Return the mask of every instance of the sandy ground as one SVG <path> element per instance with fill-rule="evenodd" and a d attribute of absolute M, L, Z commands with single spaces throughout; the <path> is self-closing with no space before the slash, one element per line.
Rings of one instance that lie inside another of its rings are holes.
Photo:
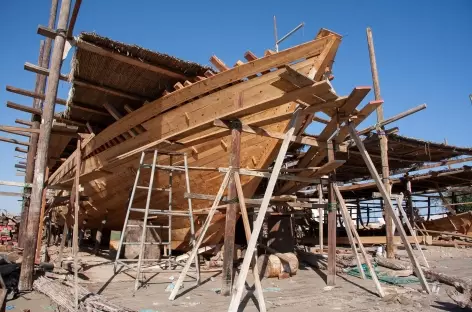
<path fill-rule="evenodd" d="M 438 294 L 428 295 L 422 292 L 419 284 L 411 284 L 405 287 L 383 285 L 388 296 L 381 298 L 377 297 L 373 282 L 346 275 L 338 275 L 336 288 L 326 289 L 325 272 L 315 270 L 302 264 L 297 275 L 289 279 L 262 279 L 267 310 L 272 311 L 370 311 L 465 311 L 454 304 L 445 292 L 449 287 L 441 284 Z M 168 301 L 166 288 L 178 274 L 170 273 L 156 275 L 146 274 L 147 284 L 139 289 L 133 297 L 134 281 L 133 272 L 123 272 L 113 275 L 113 265 L 108 259 L 82 254 L 84 261 L 90 265 L 83 273 L 88 279 L 81 282 L 92 291 L 97 292 L 116 303 L 141 312 L 155 312 L 191 310 L 195 312 L 204 311 L 226 311 L 229 305 L 230 298 L 217 294 L 222 284 L 219 273 L 202 273 L 202 284 L 196 288 L 193 279 L 189 277 L 185 280 L 184 287 L 175 301 Z M 439 271 L 459 276 L 472 278 L 472 250 L 443 247 L 428 247 L 425 252 L 430 265 Z M 53 311 L 55 306 L 48 298 L 40 294 L 33 292 L 7 303 L 11 311 L 22 311 L 28 308 L 32 311 Z M 258 311 L 253 294 L 249 291 L 244 296 L 240 311 Z M 398 255 L 405 255 L 405 251 L 399 250 Z M 252 286 L 252 278 L 247 283 Z"/>

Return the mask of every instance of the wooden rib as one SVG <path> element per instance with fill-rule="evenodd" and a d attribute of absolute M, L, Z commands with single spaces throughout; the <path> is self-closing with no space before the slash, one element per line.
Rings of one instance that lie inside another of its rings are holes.
<path fill-rule="evenodd" d="M 98 54 L 105 57 L 109 58 L 143 69 L 156 73 L 180 80 L 184 80 L 188 78 L 188 77 L 180 73 L 175 72 L 162 67 L 147 63 L 132 57 L 125 56 L 121 54 L 114 52 L 105 49 L 84 41 L 79 38 L 76 42 L 76 46 L 81 49 Z"/>
<path fill-rule="evenodd" d="M 245 52 L 244 56 L 248 62 L 251 62 L 257 60 L 258 58 L 255 54 L 250 51 L 246 51 L 246 54 Z"/>
<path fill-rule="evenodd" d="M 103 106 L 108 112 L 115 120 L 119 120 L 124 117 L 123 116 L 120 112 L 118 112 L 116 108 L 110 104 L 108 103 L 104 103 Z M 133 137 L 137 136 L 138 133 L 133 129 L 131 129 L 126 133 L 130 133 L 128 134 Z"/>
<path fill-rule="evenodd" d="M 186 87 L 192 85 L 192 83 L 190 81 L 186 80 L 183 85 Z"/>
<path fill-rule="evenodd" d="M 45 99 L 45 95 L 26 90 L 24 89 L 18 88 L 11 86 L 6 86 L 6 90 L 13 93 L 21 95 L 39 99 L 43 100 Z M 67 103 L 67 101 L 63 99 L 57 98 L 56 99 L 56 104 L 66 105 Z"/>
<path fill-rule="evenodd" d="M 185 87 L 181 84 L 183 83 L 177 82 L 177 83 L 173 85 L 175 86 L 173 86 L 175 90 L 179 90 L 184 88 Z"/>
<path fill-rule="evenodd" d="M 195 80 L 198 81 L 202 81 L 206 79 L 206 77 L 198 76 L 196 76 Z"/>
<path fill-rule="evenodd" d="M 135 110 L 129 106 L 130 105 L 126 105 L 128 104 L 124 105 L 124 109 L 129 113 L 131 113 Z M 142 133 L 146 131 L 141 125 L 139 125 L 134 129 L 136 129 L 138 133 Z"/>
<path fill-rule="evenodd" d="M 276 54 L 276 52 L 269 49 L 267 49 L 266 51 L 265 49 L 264 56 L 268 56 Z"/>
<path fill-rule="evenodd" d="M 229 84 L 233 82 L 258 73 L 263 69 L 280 66 L 292 62 L 301 58 L 307 58 L 321 54 L 329 43 L 334 40 L 340 40 L 333 36 L 329 36 L 324 38 L 306 43 L 280 52 L 276 54 L 229 70 L 216 75 L 210 80 L 201 81 L 181 90 L 175 91 L 173 95 L 157 99 L 150 104 L 142 107 L 132 114 L 126 116 L 105 129 L 84 149 L 84 158 L 95 149 L 116 135 L 116 133 L 122 133 L 154 117 L 179 105 L 184 102 L 197 97 L 197 96 Z"/>
<path fill-rule="evenodd" d="M 40 66 L 36 65 L 26 62 L 24 65 L 24 69 L 35 73 L 47 76 L 49 76 L 49 69 L 44 68 Z M 65 81 L 69 81 L 69 75 L 67 74 L 60 74 L 59 79 Z"/>
<path fill-rule="evenodd" d="M 215 75 L 211 70 L 207 70 L 204 74 L 205 77 L 209 78 L 215 76 Z"/>
<path fill-rule="evenodd" d="M 170 94 L 172 93 L 166 90 L 164 90 L 161 96 L 166 96 Z"/>
<path fill-rule="evenodd" d="M 37 115 L 42 115 L 42 110 L 38 108 L 29 107 L 24 105 L 22 105 L 9 101 L 8 100 L 6 106 L 10 108 L 29 113 Z"/>
<path fill-rule="evenodd" d="M 212 55 L 214 56 L 211 56 L 209 61 L 214 65 L 217 70 L 221 72 L 226 71 L 230 69 L 224 62 L 217 57 L 218 56 Z"/>
<path fill-rule="evenodd" d="M 239 66 L 244 65 L 244 64 L 245 63 L 240 60 L 239 60 L 234 64 L 234 68 L 235 67 Z"/>

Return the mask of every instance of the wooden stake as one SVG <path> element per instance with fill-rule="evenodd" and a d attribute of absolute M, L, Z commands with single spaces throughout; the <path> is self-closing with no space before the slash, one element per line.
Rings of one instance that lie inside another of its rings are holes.
<path fill-rule="evenodd" d="M 235 240 L 235 230 L 238 212 L 238 205 L 236 201 L 237 193 L 234 175 L 230 176 L 228 187 L 228 200 L 230 201 L 226 213 L 225 233 L 224 240 L 224 249 L 222 273 L 221 295 L 226 296 L 230 295 L 232 291 L 233 277 L 234 242 Z M 234 120 L 230 122 L 231 134 L 230 166 L 234 169 L 239 169 L 240 165 L 240 150 L 242 123 L 238 120 Z"/>
<path fill-rule="evenodd" d="M 350 123 L 349 128 L 351 136 L 354 140 L 369 171 L 378 188 L 380 193 L 381 193 L 387 208 L 399 232 L 404 246 L 409 256 L 414 268 L 416 275 L 419 279 L 423 287 L 426 292 L 430 293 L 430 289 L 428 284 L 424 276 L 421 268 L 419 263 L 414 254 L 405 231 L 398 217 L 394 212 L 393 205 L 390 199 L 390 196 L 385 187 L 379 175 L 376 170 L 374 165 L 362 141 L 356 132 L 355 128 Z"/>
<path fill-rule="evenodd" d="M 327 208 L 328 212 L 328 247 L 327 286 L 334 286 L 336 282 L 336 231 L 337 225 L 336 218 L 337 212 L 333 186 L 334 186 L 336 178 L 334 170 L 330 175 L 329 179 L 328 190 L 328 204 Z M 334 153 L 332 141 L 329 141 L 327 147 L 328 161 L 334 161 Z"/>
<path fill-rule="evenodd" d="M 282 143 L 274 165 L 272 173 L 267 185 L 266 189 L 253 230 L 250 240 L 249 240 L 246 252 L 237 281 L 235 285 L 235 292 L 233 292 L 231 303 L 228 310 L 230 312 L 237 312 L 241 301 L 243 291 L 245 287 L 245 283 L 250 265 L 255 251 L 258 238 L 262 227 L 269 203 L 271 198 L 287 151 L 291 140 L 291 137 L 294 133 L 295 129 L 295 125 L 298 119 L 299 112 L 297 110 L 292 119 L 288 130 Z"/>
<path fill-rule="evenodd" d="M 32 289 L 35 251 L 37 237 L 36 235 L 39 225 L 39 217 L 41 206 L 42 192 L 44 187 L 45 177 L 45 169 L 47 162 L 47 156 L 54 114 L 54 109 L 59 82 L 60 68 L 61 67 L 65 41 L 65 31 L 67 25 L 70 8 L 70 0 L 62 0 L 61 7 L 57 29 L 58 29 L 57 35 L 54 44 L 54 49 L 51 62 L 51 66 L 49 80 L 45 97 L 45 102 L 43 110 L 43 121 L 42 130 L 39 136 L 37 153 L 35 161 L 34 172 L 34 182 L 32 190 L 27 225 L 24 237 L 24 249 L 19 284 L 19 291 L 26 291 Z"/>
<path fill-rule="evenodd" d="M 38 239 L 36 248 L 35 263 L 39 264 L 40 260 L 40 255 L 42 244 L 42 240 L 44 221 L 44 213 L 45 215 L 46 200 L 47 190 L 46 187 L 43 191 L 42 201 L 40 217 L 40 221 L 38 233 Z M 47 167 L 46 170 L 46 179 L 48 178 L 49 174 L 49 167 Z"/>
<path fill-rule="evenodd" d="M 238 198 L 239 203 L 245 231 L 247 241 L 249 241 L 251 236 L 251 231 L 249 219 L 247 209 L 245 203 L 243 190 L 240 179 L 239 173 L 235 172 L 234 177 Z M 259 310 L 261 312 L 265 312 L 266 310 L 265 300 L 264 299 L 262 286 L 260 281 L 260 277 L 257 264 L 257 258 L 254 252 L 252 263 L 255 287 L 258 298 Z"/>
<path fill-rule="evenodd" d="M 397 206 L 400 212 L 404 217 L 405 218 L 405 222 L 410 232 L 411 236 L 413 236 L 414 237 L 415 245 L 418 251 L 421 253 L 425 266 L 429 268 L 430 267 L 428 262 L 418 241 L 415 231 L 414 231 L 412 226 L 408 219 L 408 218 L 404 210 L 402 205 L 403 199 L 403 195 L 401 192 L 400 195 L 396 196 L 396 198 Z"/>
<path fill-rule="evenodd" d="M 365 262 L 369 269 L 370 273 L 378 292 L 380 297 L 384 297 L 385 294 L 381 286 L 371 262 L 366 251 L 365 250 L 357 231 L 352 227 L 352 220 L 348 212 L 346 205 L 337 185 L 334 184 L 333 187 L 335 193 L 338 199 L 340 206 L 340 210 L 343 217 L 345 223 L 349 223 L 349 229 L 347 229 L 347 232 L 351 231 L 351 239 L 353 234 L 354 235 L 365 261 Z M 359 258 L 356 249 L 356 255 L 358 263 L 361 263 Z M 361 273 L 361 275 L 365 280 L 365 274 Z M 362 266 L 358 269 L 363 272 Z"/>
<path fill-rule="evenodd" d="M 381 159 L 382 169 L 382 175 L 383 183 L 388 194 L 390 194 L 389 174 L 388 153 L 388 142 L 387 137 L 384 132 L 384 127 L 379 127 L 378 135 L 380 142 Z M 367 28 L 367 36 L 370 60 L 373 83 L 374 86 L 375 100 L 381 100 L 381 95 L 376 60 L 371 28 Z M 392 218 L 384 207 L 386 227 L 386 244 L 387 258 L 394 258 L 395 254 L 395 246 L 393 240 L 394 232 Z M 383 111 L 383 104 L 376 108 L 377 115 L 377 122 L 378 124 L 382 123 L 384 118 Z"/>

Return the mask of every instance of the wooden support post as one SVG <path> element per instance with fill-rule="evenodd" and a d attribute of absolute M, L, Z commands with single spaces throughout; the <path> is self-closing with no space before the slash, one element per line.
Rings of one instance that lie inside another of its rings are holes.
<path fill-rule="evenodd" d="M 319 218 L 319 238 L 320 254 L 324 254 L 323 238 L 324 240 L 324 232 L 323 228 L 324 222 L 324 209 L 322 208 L 318 208 Z M 321 204 L 323 203 L 323 194 L 322 185 L 321 183 L 317 185 L 318 189 L 318 203 Z"/>
<path fill-rule="evenodd" d="M 430 289 L 419 263 L 414 254 L 405 231 L 398 217 L 394 212 L 393 205 L 390 199 L 390 195 L 387 191 L 379 175 L 376 170 L 374 165 L 361 139 L 357 134 L 355 129 L 351 123 L 349 129 L 351 136 L 354 140 L 367 167 L 380 192 L 388 210 L 398 230 L 404 246 L 414 267 L 415 273 L 423 287 L 424 290 L 428 293 L 430 293 Z"/>
<path fill-rule="evenodd" d="M 356 229 L 359 230 L 361 221 L 362 221 L 362 216 L 360 206 L 360 201 L 358 197 L 356 199 L 357 212 L 356 213 Z"/>
<path fill-rule="evenodd" d="M 429 221 L 430 220 L 431 212 L 431 197 L 428 196 L 427 199 L 427 220 L 425 221 Z"/>
<path fill-rule="evenodd" d="M 264 195 L 262 203 L 260 207 L 250 240 L 249 240 L 246 252 L 236 284 L 228 311 L 231 312 L 237 312 L 241 301 L 243 291 L 245 288 L 245 284 L 250 265 L 255 251 L 257 242 L 264 220 L 268 207 L 271 198 L 287 151 L 291 140 L 291 137 L 294 133 L 299 114 L 296 110 L 290 124 L 289 129 L 286 133 L 275 162 L 271 176 L 269 179 Z"/>
<path fill-rule="evenodd" d="M 337 226 L 336 217 L 337 213 L 336 204 L 336 200 L 334 195 L 334 191 L 333 187 L 336 180 L 335 172 L 334 171 L 329 175 L 328 192 L 328 204 L 327 208 L 328 212 L 328 261 L 327 286 L 334 286 L 336 282 L 336 230 Z M 327 147 L 328 161 L 334 161 L 334 157 L 333 142 L 329 141 Z"/>
<path fill-rule="evenodd" d="M 79 138 L 77 141 L 75 174 L 74 181 L 75 189 L 73 190 L 74 194 L 74 199 L 73 204 L 71 200 L 70 206 L 74 205 L 74 217 L 73 240 L 74 268 L 74 279 L 75 301 L 75 310 L 79 311 L 78 286 L 78 251 L 79 247 L 78 236 L 79 212 L 80 190 L 79 177 L 80 179 L 81 157 L 81 141 Z"/>
<path fill-rule="evenodd" d="M 60 245 L 58 258 L 57 258 L 56 262 L 60 267 L 61 265 L 61 264 L 63 256 L 63 250 L 65 246 L 67 240 L 68 234 L 68 228 L 67 217 L 65 217 L 64 220 L 63 232 Z"/>
<path fill-rule="evenodd" d="M 411 181 L 406 177 L 407 178 L 405 188 L 407 199 L 407 208 L 408 214 L 405 215 L 405 218 L 410 220 L 411 223 L 415 222 L 414 209 L 412 200 L 411 189 Z M 414 233 L 411 233 L 411 235 L 414 235 Z"/>
<path fill-rule="evenodd" d="M 378 134 L 380 142 L 381 159 L 382 169 L 382 177 L 385 188 L 390 196 L 389 172 L 388 155 L 388 141 L 382 126 L 378 130 Z M 381 100 L 381 95 L 375 53 L 371 28 L 367 28 L 367 37 L 371 68 L 375 96 L 375 100 Z M 394 258 L 395 254 L 395 247 L 393 239 L 394 233 L 392 218 L 384 207 L 386 227 L 386 244 L 387 258 Z M 382 123 L 384 118 L 383 113 L 383 104 L 376 108 L 377 116 L 377 122 L 378 124 Z"/>
<path fill-rule="evenodd" d="M 43 110 L 43 119 L 42 130 L 39 136 L 37 153 L 35 161 L 34 172 L 34 184 L 32 189 L 31 198 L 28 214 L 26 231 L 23 240 L 24 251 L 19 282 L 19 287 L 20 291 L 26 291 L 32 289 L 35 251 L 37 237 L 36 235 L 39 225 L 39 217 L 41 206 L 42 192 L 44 187 L 45 177 L 45 169 L 47 162 L 47 156 L 54 114 L 54 109 L 59 82 L 59 78 L 65 41 L 65 32 L 67 25 L 70 8 L 70 0 L 62 0 L 61 7 L 57 29 L 58 29 L 56 38 L 54 42 L 54 49 L 51 61 L 51 66 L 49 80 L 45 97 L 45 102 Z"/>
<path fill-rule="evenodd" d="M 245 203 L 243 190 L 240 179 L 239 173 L 235 172 L 234 175 L 235 184 L 237 192 L 242 217 L 247 241 L 249 241 L 251 236 L 251 229 L 247 209 Z M 260 275 L 258 270 L 256 253 L 254 253 L 253 259 L 251 264 L 253 268 L 254 281 L 259 307 L 259 312 L 266 312 L 265 300 L 264 299 L 262 286 L 260 280 Z"/>
<path fill-rule="evenodd" d="M 238 210 L 238 205 L 236 201 L 237 197 L 237 193 L 234 175 L 231 175 L 228 186 L 228 200 L 230 201 L 226 213 L 225 233 L 224 240 L 224 250 L 223 261 L 222 276 L 221 295 L 226 296 L 230 295 L 232 292 L 233 276 L 233 264 L 234 250 L 235 232 Z M 240 149 L 242 125 L 239 120 L 233 120 L 230 122 L 231 134 L 231 139 L 230 166 L 234 169 L 239 169 L 240 165 Z"/>
<path fill-rule="evenodd" d="M 43 229 L 44 223 L 44 217 L 46 205 L 46 200 L 47 190 L 45 187 L 43 190 L 42 203 L 41 208 L 39 225 L 38 234 L 37 244 L 36 248 L 35 263 L 39 264 L 40 261 L 41 263 L 40 256 L 42 244 Z M 49 174 L 49 167 L 47 167 L 46 170 L 46 179 L 48 178 Z"/>
<path fill-rule="evenodd" d="M 344 222 L 349 224 L 349 229 L 345 229 L 348 233 L 351 232 L 351 238 L 353 240 L 352 235 L 354 235 L 365 261 L 380 297 L 384 297 L 385 294 L 381 286 L 374 269 L 360 238 L 357 231 L 352 227 L 352 220 L 348 213 L 347 208 L 341 193 L 338 187 L 334 183 L 333 188 L 335 193 L 338 199 L 340 206 L 340 210 L 344 220 Z M 366 279 L 361 266 L 359 265 L 362 278 Z M 357 258 L 358 263 L 360 263 L 360 259 L 358 258 L 357 249 L 355 254 Z M 353 241 L 352 245 L 354 246 L 352 250 L 355 250 L 355 245 Z"/>
<path fill-rule="evenodd" d="M 97 230 L 95 239 L 94 252 L 95 255 L 98 255 L 100 250 L 102 235 L 103 227 L 106 221 L 107 220 L 103 220 L 100 225 L 98 229 Z"/>

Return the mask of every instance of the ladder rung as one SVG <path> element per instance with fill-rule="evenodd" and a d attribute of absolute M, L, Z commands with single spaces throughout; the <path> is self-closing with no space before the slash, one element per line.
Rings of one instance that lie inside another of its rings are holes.
<path fill-rule="evenodd" d="M 178 212 L 166 210 L 161 210 L 149 209 L 149 214 L 158 215 L 163 215 L 182 216 L 190 216 L 190 213 L 186 212 Z M 144 213 L 145 211 L 145 209 L 141 208 L 130 208 L 130 211 L 140 212 Z"/>
<path fill-rule="evenodd" d="M 171 243 L 167 242 L 146 242 L 143 244 L 148 245 L 168 245 Z M 123 245 L 139 245 L 142 243 L 138 242 L 123 242 Z"/>
<path fill-rule="evenodd" d="M 169 192 L 170 190 L 170 188 L 152 188 L 152 190 L 159 191 L 165 191 Z M 147 186 L 136 186 L 137 189 L 144 189 L 148 190 L 150 188 Z"/>
<path fill-rule="evenodd" d="M 169 226 L 163 225 L 146 225 L 146 228 L 169 228 Z M 136 228 L 140 227 L 141 229 L 142 227 L 142 225 L 130 224 L 128 224 L 127 227 Z"/>

